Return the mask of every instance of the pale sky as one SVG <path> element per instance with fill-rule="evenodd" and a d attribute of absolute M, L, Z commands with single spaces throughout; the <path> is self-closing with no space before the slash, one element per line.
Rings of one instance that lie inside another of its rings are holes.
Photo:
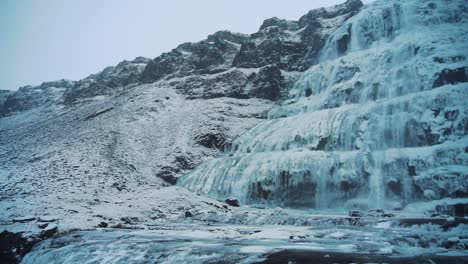
<path fill-rule="evenodd" d="M 264 19 L 275 16 L 283 18 L 296 20 L 310 9 L 342 3 L 344 0 L 225 0 L 74 0 L 0 0 L 0 89 L 16 89 L 20 86 L 39 84 L 44 81 L 49 81 L 63 78 L 77 80 L 99 71 L 107 66 L 114 65 L 123 60 L 131 60 L 138 56 L 143 56 L 153 58 L 174 48 L 184 42 L 196 42 L 217 31 L 226 29 L 234 32 L 251 33 L 257 31 Z"/>

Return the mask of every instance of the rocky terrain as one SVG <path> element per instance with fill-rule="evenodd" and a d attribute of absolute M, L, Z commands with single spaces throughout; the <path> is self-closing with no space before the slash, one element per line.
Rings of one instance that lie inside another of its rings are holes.
<path fill-rule="evenodd" d="M 468 6 L 465 1 L 381 0 L 365 6 L 358 0 L 349 0 L 340 5 L 310 11 L 297 21 L 270 18 L 264 21 L 258 32 L 248 35 L 221 30 L 196 43 L 185 43 L 154 59 L 139 57 L 131 61 L 124 61 L 78 81 L 62 80 L 24 87 L 14 91 L 0 91 L 0 232 L 0 261 L 17 262 L 36 242 L 50 237 L 25 258 L 25 263 L 74 262 L 84 255 L 67 254 L 67 245 L 100 262 L 139 263 L 157 258 L 162 263 L 174 263 L 189 256 L 195 263 L 210 263 L 214 261 L 279 263 L 288 260 L 306 263 L 313 260 L 303 256 L 332 255 L 329 260 L 344 263 L 374 259 L 392 263 L 393 254 L 404 260 L 463 262 L 466 258 L 467 239 L 468 131 L 468 62 Z M 167 242 L 156 248 L 143 246 L 146 256 L 128 256 L 135 240 L 147 245 L 160 240 Z M 116 245 L 120 237 L 131 237 L 120 245 L 120 254 L 95 256 L 93 252 L 108 252 L 107 243 Z M 212 254 L 221 247 L 228 246 L 224 238 L 240 242 L 232 250 L 238 253 Z M 208 248 L 185 242 L 202 238 L 215 246 Z M 144 231 L 112 231 L 108 236 L 101 232 L 110 229 L 150 229 L 145 237 Z M 87 245 L 96 236 L 102 236 L 102 246 Z M 384 236 L 383 240 L 364 241 L 369 235 Z M 88 230 L 99 230 L 62 236 L 72 230 Z M 318 232 L 308 227 L 322 227 L 329 231 Z M 191 252 L 181 255 L 180 250 L 189 248 Z"/>

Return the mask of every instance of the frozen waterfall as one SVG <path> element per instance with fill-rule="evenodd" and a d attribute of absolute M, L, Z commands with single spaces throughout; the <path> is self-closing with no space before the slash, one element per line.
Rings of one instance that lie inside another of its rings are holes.
<path fill-rule="evenodd" d="M 348 20 L 331 36 L 322 52 L 322 61 L 305 72 L 290 91 L 288 99 L 281 105 L 271 110 L 267 119 L 233 142 L 231 151 L 223 157 L 205 163 L 178 180 L 178 184 L 192 191 L 218 198 L 237 197 L 243 204 L 256 203 L 321 209 L 332 208 L 392 208 L 402 206 L 412 201 L 466 195 L 468 175 L 468 83 L 468 44 L 468 4 L 463 0 L 454 1 L 395 0 L 375 2 L 363 8 L 358 14 Z M 461 184 L 451 188 L 440 182 L 442 168 L 449 171 L 455 167 L 457 172 L 452 180 Z M 433 193 L 436 197 L 425 197 L 427 193 Z"/>

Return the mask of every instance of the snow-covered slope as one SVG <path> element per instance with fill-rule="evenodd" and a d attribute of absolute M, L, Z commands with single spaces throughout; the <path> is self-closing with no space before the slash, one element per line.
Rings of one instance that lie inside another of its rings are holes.
<path fill-rule="evenodd" d="M 249 35 L 220 31 L 197 43 L 186 43 L 154 59 L 138 58 L 118 64 L 77 82 L 64 80 L 0 93 L 0 227 L 4 229 L 37 233 L 42 230 L 29 220 L 45 216 L 57 218 L 59 230 L 95 227 L 102 222 L 112 227 L 144 226 L 193 219 L 208 222 L 311 225 L 309 211 L 250 207 L 233 208 L 214 200 L 232 197 L 240 199 L 242 205 L 264 203 L 269 205 L 312 209 L 385 207 L 395 208 L 417 201 L 418 214 L 435 206 L 441 200 L 450 203 L 466 202 L 468 150 L 467 83 L 467 5 L 464 0 L 450 1 L 377 1 L 364 8 L 358 0 L 350 0 L 341 5 L 311 11 L 295 22 L 275 18 L 267 19 L 256 33 Z"/>
<path fill-rule="evenodd" d="M 141 57 L 112 66 L 76 82 L 64 80 L 44 83 L 35 87 L 25 87 L 13 92 L 1 92 L 0 98 L 0 224 L 8 229 L 33 231 L 38 228 L 12 219 L 28 216 L 52 215 L 60 220 L 60 229 L 95 227 L 103 218 L 113 226 L 123 223 L 120 218 L 131 217 L 145 223 L 155 219 L 150 212 L 157 207 L 159 218 L 184 217 L 185 210 L 199 211 L 216 210 L 225 215 L 224 209 L 208 198 L 201 198 L 178 187 L 168 190 L 163 188 L 175 183 L 178 177 L 192 170 L 195 166 L 222 155 L 223 148 L 229 148 L 234 140 L 266 118 L 269 110 L 286 97 L 302 72 L 314 62 L 329 36 L 345 21 L 357 13 L 362 5 L 361 1 L 352 0 L 332 8 L 312 10 L 298 21 L 287 21 L 275 18 L 266 20 L 257 33 L 249 35 L 220 31 L 197 43 L 185 43 L 170 52 L 151 60 Z"/>
<path fill-rule="evenodd" d="M 414 201 L 466 197 L 468 180 L 468 83 L 468 11 L 467 1 L 432 1 L 414 0 L 406 1 L 375 1 L 346 21 L 330 36 L 321 52 L 319 63 L 304 72 L 289 93 L 289 99 L 269 112 L 269 120 L 264 121 L 234 141 L 232 151 L 224 157 L 205 163 L 183 177 L 178 184 L 195 192 L 218 198 L 237 197 L 244 203 L 259 203 L 320 208 L 398 208 Z"/>

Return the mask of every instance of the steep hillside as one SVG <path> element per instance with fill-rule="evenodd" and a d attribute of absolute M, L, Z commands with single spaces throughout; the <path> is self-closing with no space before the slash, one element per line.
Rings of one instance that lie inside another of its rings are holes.
<path fill-rule="evenodd" d="M 312 10 L 297 21 L 288 21 L 276 18 L 267 19 L 256 33 L 249 35 L 220 31 L 197 43 L 184 43 L 173 50 L 154 59 L 139 57 L 132 61 L 125 61 L 78 81 L 47 82 L 35 87 L 24 87 L 14 92 L 7 92 L 0 94 L 0 209 L 1 225 L 10 225 L 13 218 L 27 215 L 50 214 L 62 218 L 62 228 L 95 226 L 103 219 L 118 224 L 120 218 L 132 215 L 143 222 L 151 220 L 150 208 L 161 208 L 163 214 L 172 214 L 183 218 L 185 207 L 193 203 L 185 201 L 191 194 L 180 188 L 172 188 L 172 201 L 179 206 L 174 209 L 161 204 L 161 188 L 176 183 L 177 178 L 204 162 L 221 156 L 236 138 L 266 118 L 269 110 L 286 97 L 302 72 L 315 62 L 330 35 L 345 21 L 357 13 L 362 5 L 361 1 L 351 0 L 334 8 Z M 14 222 L 20 230 L 31 228 Z M 198 207 L 217 208 L 199 202 Z M 135 201 L 128 205 L 123 198 Z M 103 211 L 103 207 L 115 209 Z"/>

